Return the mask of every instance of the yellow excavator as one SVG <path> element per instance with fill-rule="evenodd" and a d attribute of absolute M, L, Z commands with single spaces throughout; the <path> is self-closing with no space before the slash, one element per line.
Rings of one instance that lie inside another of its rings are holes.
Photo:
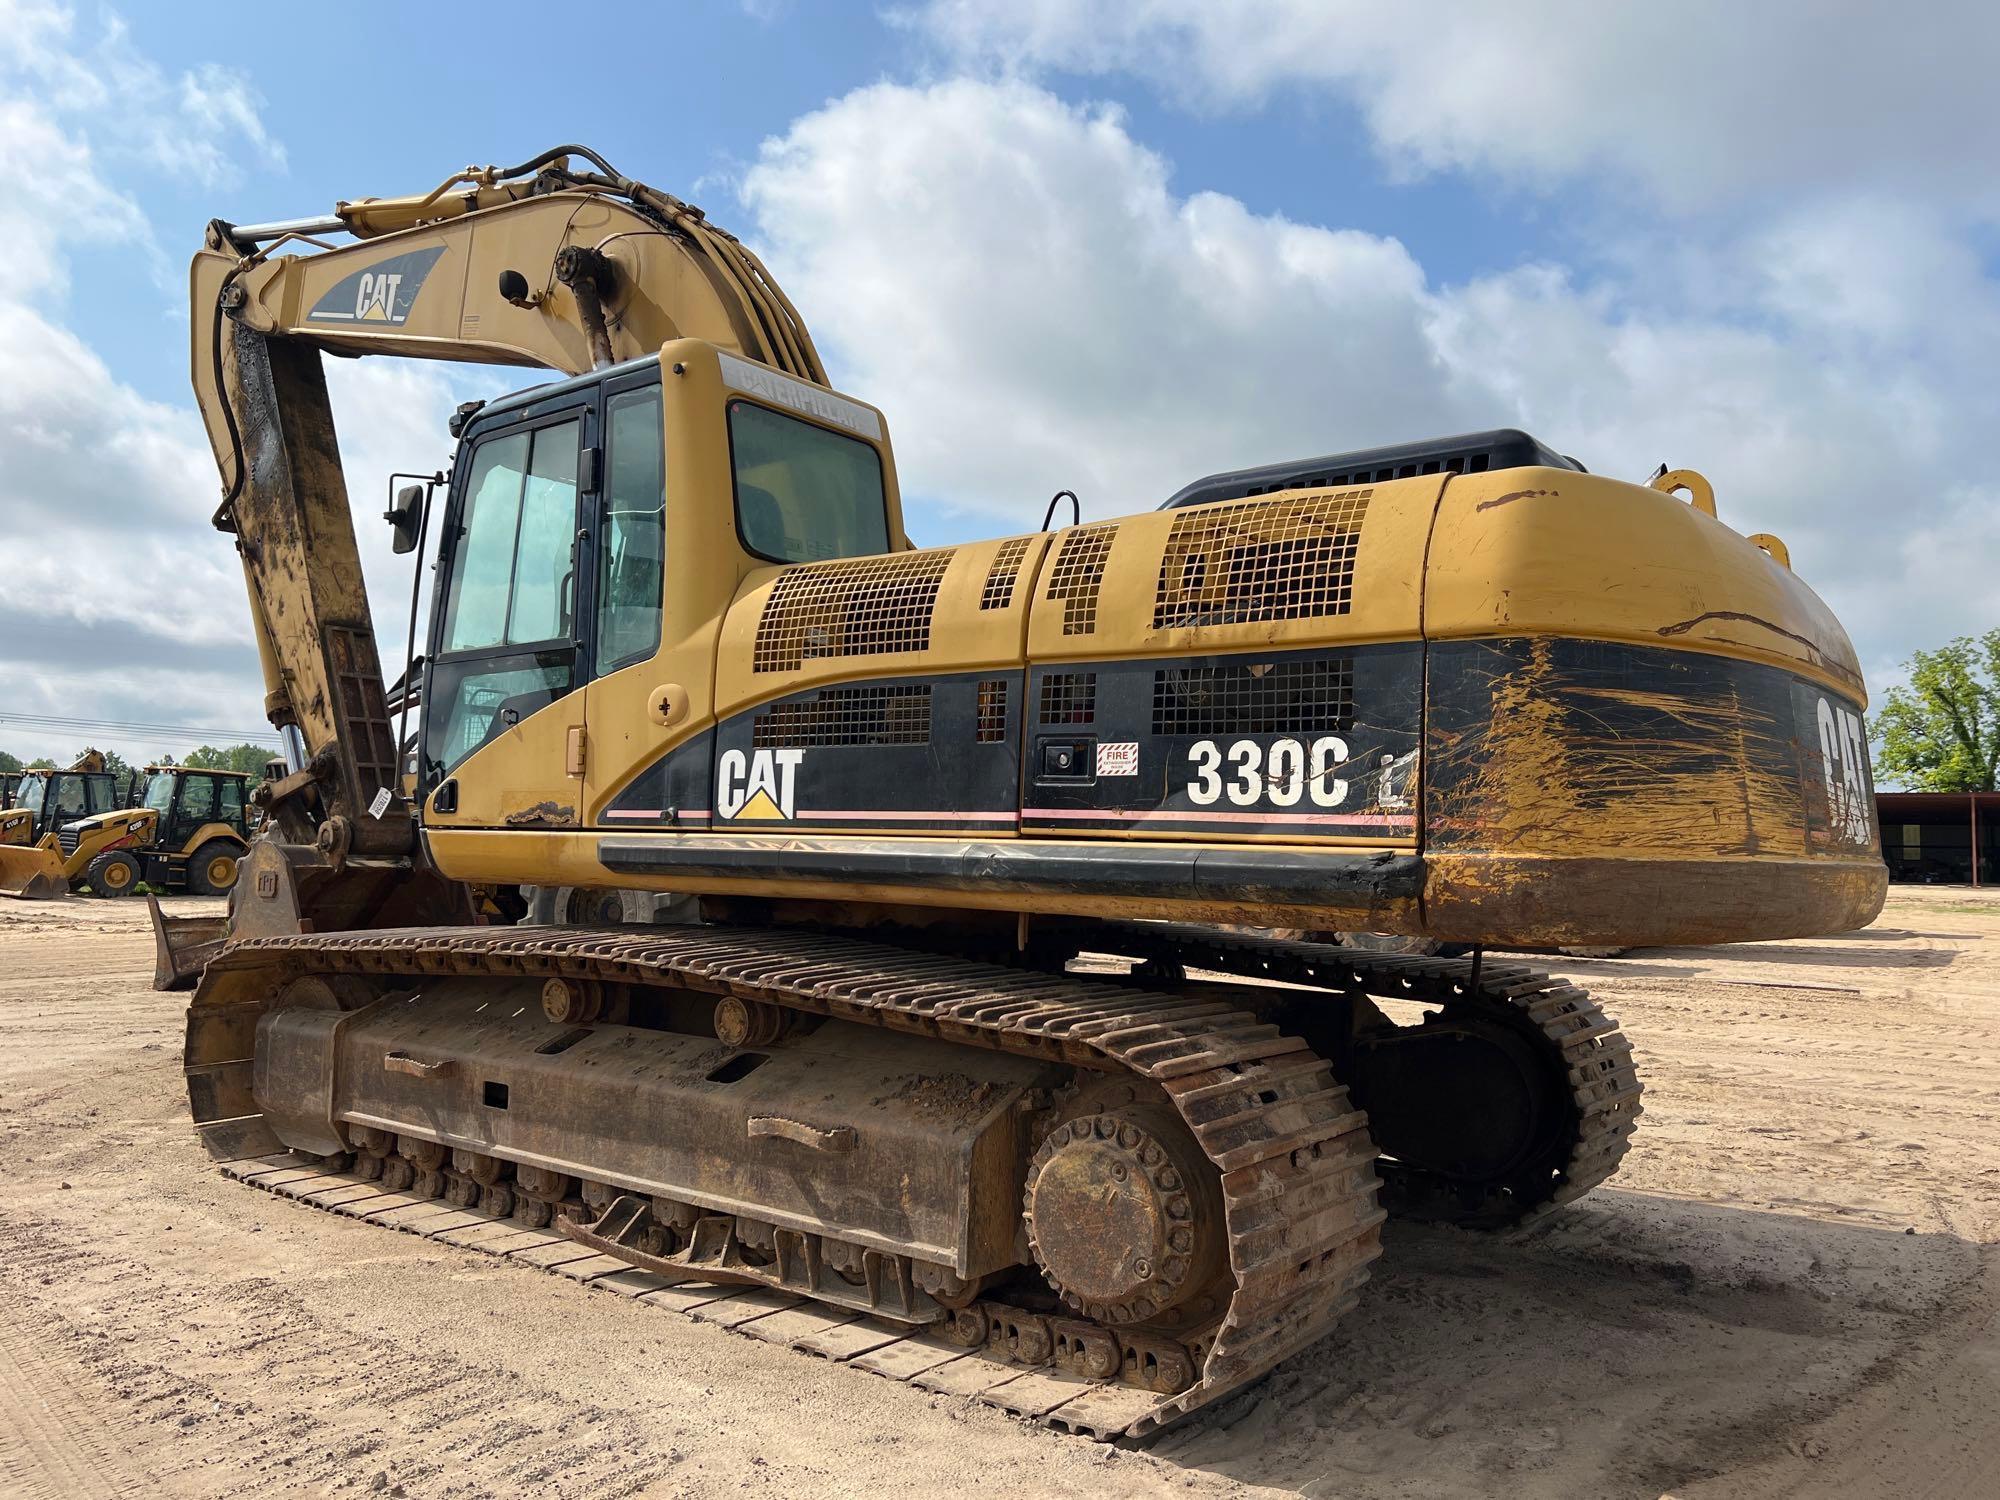
<path fill-rule="evenodd" d="M 192 376 L 223 482 L 217 522 L 239 551 L 286 773 L 269 782 L 224 934 L 161 925 L 161 983 L 190 984 L 185 1073 L 200 1138 L 229 1175 L 312 1204 L 492 1252 L 1097 1437 L 1149 1434 L 1255 1379 L 1354 1307 L 1390 1212 L 1482 1229 L 1518 1225 L 1572 1201 L 1616 1170 L 1641 1109 L 1631 1044 L 1580 988 L 1484 950 L 1489 945 L 1713 943 L 1850 930 L 1882 903 L 1856 655 L 1774 538 L 1731 531 L 1698 473 L 1609 480 L 1514 430 L 1264 466 L 1202 478 L 1153 511 L 934 549 L 908 542 L 884 413 L 831 387 L 803 320 L 753 253 L 691 206 L 568 146 L 508 168 L 466 169 L 424 195 L 345 202 L 318 219 L 210 227 L 192 266 Z M 563 378 L 456 414 L 450 475 L 397 490 L 387 512 L 399 550 L 436 558 L 424 644 L 401 643 L 422 692 L 414 778 L 388 708 L 321 363 L 327 353 L 547 366 Z M 524 889 L 674 895 L 640 926 L 618 899 L 581 903 L 588 925 L 519 925 Z M 1456 960 L 1282 940 L 1243 928 L 1386 932 L 1472 946 Z"/>

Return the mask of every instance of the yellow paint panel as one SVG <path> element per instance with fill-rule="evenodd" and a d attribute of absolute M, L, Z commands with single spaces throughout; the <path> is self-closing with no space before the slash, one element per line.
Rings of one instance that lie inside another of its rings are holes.
<path fill-rule="evenodd" d="M 1762 661 L 1800 672 L 1865 702 L 1859 666 L 1849 639 L 1827 606 L 1796 575 L 1746 538 L 1679 499 L 1649 488 L 1567 470 L 1526 468 L 1452 478 L 1445 490 L 1429 555 L 1424 633 L 1433 640 L 1504 636 L 1556 635 L 1626 641 Z"/>
<path fill-rule="evenodd" d="M 867 558 L 761 569 L 747 578 L 724 623 L 718 656 L 716 716 L 724 718 L 766 700 L 814 687 L 847 681 L 986 670 L 1020 670 L 1035 576 L 1051 539 L 1044 533 L 892 555 L 877 569 Z M 771 670 L 768 640 L 760 670 L 759 635 L 770 611 L 773 592 L 789 577 L 795 590 L 800 576 L 853 577 L 857 582 L 844 599 L 808 604 L 785 629 L 787 642 L 800 650 L 781 654 L 785 665 Z M 927 619 L 925 649 L 849 651 L 848 645 L 893 629 L 906 639 Z M 936 592 L 927 609 L 910 602 L 935 580 Z"/>
<path fill-rule="evenodd" d="M 1058 533 L 1040 573 L 1030 626 L 1029 653 L 1033 661 L 1113 659 L 1413 639 L 1420 635 L 1424 552 L 1443 476 L 1427 476 L 1372 485 L 1300 490 L 1139 515 Z"/>

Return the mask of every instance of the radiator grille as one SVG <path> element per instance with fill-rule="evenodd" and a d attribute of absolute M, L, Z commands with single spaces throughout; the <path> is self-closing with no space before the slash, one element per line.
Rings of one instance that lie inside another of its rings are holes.
<path fill-rule="evenodd" d="M 1115 524 L 1100 524 L 1067 530 L 1052 566 L 1046 598 L 1064 602 L 1064 635 L 1089 634 L 1095 630 L 1098 595 L 1107 556 L 1119 529 Z"/>
<path fill-rule="evenodd" d="M 803 566 L 789 571 L 777 580 L 760 619 L 753 649 L 753 672 L 793 670 L 810 660 L 928 650 L 936 596 L 955 551 L 943 549 Z"/>
<path fill-rule="evenodd" d="M 1348 613 L 1351 605 L 1353 568 L 1360 531 L 1372 490 L 1354 490 L 1275 500 L 1254 500 L 1208 507 L 1182 515 L 1173 525 L 1162 557 L 1153 628 L 1300 619 Z"/>
<path fill-rule="evenodd" d="M 1002 679 L 980 680 L 977 688 L 976 743 L 1000 743 L 1005 741 L 1008 705 L 1008 680 Z"/>
<path fill-rule="evenodd" d="M 1309 734 L 1345 731 L 1352 725 L 1352 665 L 1345 658 L 1158 670 L 1154 675 L 1152 733 L 1164 736 L 1212 736 L 1266 734 Z"/>
<path fill-rule="evenodd" d="M 752 728 L 752 743 L 755 748 L 819 748 L 843 746 L 923 745 L 929 743 L 931 730 L 931 689 L 929 684 L 833 688 L 809 698 L 777 704 L 756 716 Z"/>
<path fill-rule="evenodd" d="M 984 584 L 980 604 L 981 610 L 1002 609 L 1011 605 L 1017 584 L 1019 569 L 1031 539 L 1023 537 L 1008 540 L 1002 544 L 994 559 Z"/>
<path fill-rule="evenodd" d="M 1040 679 L 1039 722 L 1044 725 L 1090 725 L 1095 719 L 1096 673 L 1051 673 Z"/>

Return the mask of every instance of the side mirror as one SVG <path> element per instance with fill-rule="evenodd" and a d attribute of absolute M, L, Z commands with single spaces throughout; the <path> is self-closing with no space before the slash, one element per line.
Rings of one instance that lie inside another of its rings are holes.
<path fill-rule="evenodd" d="M 410 553 L 417 548 L 427 495 L 424 485 L 408 485 L 396 490 L 391 508 L 384 514 L 393 530 L 393 551 L 399 555 Z"/>

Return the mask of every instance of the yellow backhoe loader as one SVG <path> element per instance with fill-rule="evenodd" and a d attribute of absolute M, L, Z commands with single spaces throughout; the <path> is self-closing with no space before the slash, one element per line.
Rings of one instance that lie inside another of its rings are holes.
<path fill-rule="evenodd" d="M 692 207 L 571 146 L 308 220 L 210 227 L 191 269 L 193 380 L 223 481 L 218 523 L 240 554 L 286 774 L 267 784 L 225 937 L 192 950 L 162 921 L 161 983 L 193 983 L 184 1060 L 203 1144 L 231 1176 L 365 1220 L 491 1250 L 1095 1436 L 1149 1433 L 1218 1399 L 1321 1336 L 1357 1301 L 1390 1212 L 1497 1230 L 1555 1211 L 1614 1172 L 1641 1111 L 1631 1045 L 1581 988 L 1485 951 L 1487 945 L 1710 943 L 1849 930 L 1881 906 L 1859 668 L 1846 636 L 1773 539 L 1731 531 L 1698 473 L 1624 484 L 1510 430 L 1214 474 L 1145 513 L 924 550 L 907 540 L 885 414 L 831 387 L 802 319 L 753 254 Z M 400 550 L 437 555 L 421 668 L 419 763 L 407 785 L 363 582 L 321 361 L 325 353 L 545 365 L 565 378 L 457 414 L 450 476 L 398 491 L 388 512 Z M 666 894 L 672 923 L 601 925 L 623 902 L 580 903 L 590 925 L 516 925 L 522 888 Z M 1391 932 L 1473 946 L 1463 959 L 1371 953 L 1230 929 Z"/>
<path fill-rule="evenodd" d="M 135 894 L 142 882 L 157 892 L 182 891 L 197 895 L 225 895 L 233 888 L 247 841 L 245 806 L 248 777 L 242 773 L 175 766 L 146 767 L 143 799 L 136 806 L 95 813 L 64 823 L 30 850 L 19 850 L 16 858 L 36 861 L 17 890 L 12 878 L 0 883 L 0 893 L 35 899 L 53 898 L 76 888 L 104 898 Z M 0 871 L 9 853 L 0 848 Z"/>
<path fill-rule="evenodd" d="M 0 811 L 0 895 L 50 900 L 66 892 L 64 829 L 80 820 L 117 812 L 123 803 L 117 781 L 101 751 L 88 750 L 70 767 L 63 769 L 31 769 L 22 773 L 10 807 Z"/>
<path fill-rule="evenodd" d="M 4 811 L 13 807 L 15 792 L 22 776 L 21 772 L 0 772 L 0 811 Z"/>

